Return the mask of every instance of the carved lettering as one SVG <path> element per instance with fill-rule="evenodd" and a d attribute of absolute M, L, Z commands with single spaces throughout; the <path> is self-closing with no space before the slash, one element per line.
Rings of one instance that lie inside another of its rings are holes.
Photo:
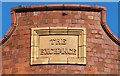
<path fill-rule="evenodd" d="M 66 41 L 68 40 L 65 39 L 50 39 L 51 46 L 52 45 L 66 45 Z"/>
<path fill-rule="evenodd" d="M 50 49 L 52 48 L 49 48 L 45 49 L 40 49 L 40 55 L 76 55 L 76 49 L 72 49 L 62 48 L 54 48 Z"/>
<path fill-rule="evenodd" d="M 45 38 L 44 39 L 46 40 L 42 41 L 44 40 L 39 41 L 43 43 L 45 42 L 46 45 L 41 44 L 39 50 L 39 54 L 40 56 L 45 55 L 47 56 L 52 55 L 72 55 L 76 56 L 77 54 L 77 50 L 78 50 L 76 45 L 73 44 L 73 42 L 76 42 L 77 38 L 77 36 L 69 36 L 71 37 L 65 36 L 59 36 L 61 37 L 57 36 L 53 36 L 55 37 L 52 36 L 51 37 L 47 38 L 49 37 L 44 37 L 42 38 L 41 36 L 41 39 Z M 74 38 L 76 39 L 73 39 Z"/>

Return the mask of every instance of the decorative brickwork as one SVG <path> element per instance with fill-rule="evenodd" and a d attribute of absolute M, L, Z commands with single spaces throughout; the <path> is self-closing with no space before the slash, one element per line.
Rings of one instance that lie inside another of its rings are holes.
<path fill-rule="evenodd" d="M 11 9 L 12 21 L 12 22 L 11 26 L 7 33 L 3 38 L 0 43 L 1 46 L 2 44 L 2 67 L 3 65 L 2 72 L 4 74 L 118 74 L 120 71 L 118 70 L 119 58 L 118 59 L 119 54 L 120 54 L 118 50 L 119 50 L 120 40 L 111 32 L 106 24 L 106 9 L 105 7 L 75 4 L 69 4 L 71 5 L 65 4 L 56 4 L 52 5 L 44 5 L 30 6 L 24 7 L 24 6 Z M 58 64 L 52 65 L 38 65 L 30 66 L 30 50 L 31 36 L 30 29 L 33 28 L 39 28 L 41 27 L 73 27 L 86 28 L 86 35 L 87 33 L 86 40 L 87 40 L 86 45 L 86 65 L 66 65 L 56 65 Z"/>

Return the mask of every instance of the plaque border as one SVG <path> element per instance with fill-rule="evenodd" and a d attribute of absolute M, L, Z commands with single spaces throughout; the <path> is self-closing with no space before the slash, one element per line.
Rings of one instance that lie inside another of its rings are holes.
<path fill-rule="evenodd" d="M 31 28 L 31 52 L 30 63 L 31 65 L 40 64 L 86 64 L 86 28 L 76 27 L 41 27 L 39 28 Z M 78 37 L 78 53 L 79 51 L 78 55 L 79 53 L 78 57 L 69 57 L 67 58 L 67 62 L 59 63 L 61 62 L 50 62 L 50 58 L 45 57 L 39 58 L 38 53 L 39 46 L 38 39 L 39 41 L 39 36 L 45 36 L 48 35 L 77 35 Z"/>

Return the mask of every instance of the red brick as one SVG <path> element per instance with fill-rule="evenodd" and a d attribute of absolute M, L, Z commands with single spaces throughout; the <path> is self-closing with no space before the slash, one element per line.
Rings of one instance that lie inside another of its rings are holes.
<path fill-rule="evenodd" d="M 101 43 L 99 44 L 103 43 L 103 40 L 101 39 L 91 38 L 91 42 L 96 43 Z"/>
<path fill-rule="evenodd" d="M 17 13 L 17 16 L 20 17 L 21 17 L 21 13 Z"/>
<path fill-rule="evenodd" d="M 107 55 L 107 58 L 114 59 L 114 55 Z"/>
<path fill-rule="evenodd" d="M 91 33 L 94 34 L 98 33 L 98 31 L 96 30 L 92 30 Z"/>
<path fill-rule="evenodd" d="M 19 58 L 18 61 L 19 63 L 27 61 L 26 60 L 26 58 Z"/>
<path fill-rule="evenodd" d="M 2 62 L 4 66 L 5 65 L 9 65 L 7 64 L 12 63 L 12 62 L 11 58 L 10 60 L 5 60 Z"/>
<path fill-rule="evenodd" d="M 25 67 L 29 69 L 25 69 L 27 70 L 36 71 L 34 70 L 39 70 L 39 67 L 37 66 L 33 66 L 29 67 Z"/>
<path fill-rule="evenodd" d="M 100 35 L 95 35 L 95 38 L 102 38 L 102 36 Z"/>
<path fill-rule="evenodd" d="M 113 65 L 113 66 L 115 69 L 119 69 L 119 65 L 115 64 L 117 65 Z"/>
<path fill-rule="evenodd" d="M 18 41 L 18 45 L 24 45 L 25 44 L 25 40 L 23 39 Z"/>
<path fill-rule="evenodd" d="M 87 68 L 88 72 L 96 72 L 97 70 L 96 66 L 88 66 Z"/>
<path fill-rule="evenodd" d="M 80 27 L 80 24 L 69 24 L 69 27 Z"/>
<path fill-rule="evenodd" d="M 59 22 L 63 24 L 67 22 L 66 21 L 65 19 L 60 19 Z"/>
<path fill-rule="evenodd" d="M 71 23 L 71 19 L 66 19 L 66 23 Z"/>
<path fill-rule="evenodd" d="M 118 74 L 119 72 L 118 73 L 119 70 L 112 69 L 111 72 L 113 74 Z"/>
<path fill-rule="evenodd" d="M 28 67 L 29 66 L 29 62 L 27 61 L 28 62 L 24 62 L 15 64 L 15 67 L 22 67 L 20 68 L 24 67 Z"/>
<path fill-rule="evenodd" d="M 96 16 L 95 15 L 94 20 L 100 20 L 100 17 Z"/>
<path fill-rule="evenodd" d="M 88 52 L 93 50 L 89 47 L 87 49 Z"/>
<path fill-rule="evenodd" d="M 26 68 L 18 68 L 18 72 L 14 73 L 17 74 L 28 74 L 28 72 L 24 69 Z"/>
<path fill-rule="evenodd" d="M 111 69 L 110 71 L 110 68 L 104 68 L 104 72 L 110 73 Z"/>
<path fill-rule="evenodd" d="M 91 20 L 85 20 L 85 23 L 88 24 L 94 25 L 98 25 L 97 28 L 100 24 L 100 22 L 99 21 Z M 83 17 L 83 19 L 84 19 L 84 18 Z"/>
<path fill-rule="evenodd" d="M 9 46 L 5 47 L 2 49 L 5 51 L 9 51 L 9 49 L 10 51 Z"/>
<path fill-rule="evenodd" d="M 102 58 L 106 58 L 106 54 L 105 53 L 101 53 L 100 56 Z"/>
<path fill-rule="evenodd" d="M 104 63 L 102 62 L 96 62 L 95 65 L 98 66 L 102 66 L 100 67 L 104 66 Z"/>
<path fill-rule="evenodd" d="M 62 24 L 63 27 L 68 27 L 70 25 L 66 23 L 67 24 Z"/>
<path fill-rule="evenodd" d="M 88 24 L 88 27 L 92 27 L 90 28 L 95 29 L 95 26 L 97 25 L 92 24 Z"/>
<path fill-rule="evenodd" d="M 76 19 L 71 19 L 71 23 L 74 24 L 75 24 L 79 21 Z"/>
<path fill-rule="evenodd" d="M 88 16 L 88 19 L 93 19 L 95 17 L 91 16 Z"/>
<path fill-rule="evenodd" d="M 104 68 L 105 67 L 101 68 L 103 66 L 97 66 L 98 72 L 99 72 L 104 72 Z M 103 74 L 104 73 L 102 73 L 102 74 Z"/>
<path fill-rule="evenodd" d="M 115 44 L 107 35 L 101 26 L 102 26 L 100 21 L 101 17 L 101 12 L 95 12 L 94 13 L 94 9 L 99 9 L 97 10 L 104 9 L 105 8 L 97 6 L 92 7 L 87 5 L 76 5 L 77 4 L 73 5 L 65 5 L 65 8 L 72 8 L 72 9 L 73 10 L 53 10 L 54 6 L 58 8 L 60 8 L 64 5 L 45 5 L 37 6 L 21 7 L 17 8 L 17 10 L 25 8 L 24 9 L 30 8 L 28 9 L 33 9 L 33 11 L 29 12 L 22 12 L 16 13 L 17 14 L 18 22 L 17 20 L 18 25 L 17 25 L 16 29 L 9 39 L 2 45 L 3 50 L 2 48 L 3 71 L 4 75 L 6 72 L 7 74 L 11 73 L 16 74 L 111 74 L 120 73 L 116 71 L 120 68 L 118 68 L 119 61 L 118 60 L 118 45 Z M 87 64 L 85 66 L 81 65 L 36 65 L 30 66 L 30 41 L 31 38 L 30 31 L 31 28 L 50 27 L 79 27 L 86 28 L 87 40 L 86 47 L 87 51 L 86 60 Z M 71 11 L 82 7 L 86 7 L 82 10 L 92 8 L 95 8 L 92 10 L 93 12 L 89 11 L 81 11 L 75 10 L 77 11 Z M 15 17 L 12 21 L 12 25 L 13 23 L 16 24 L 15 19 L 16 21 Z M 36 7 L 42 11 L 36 10 L 38 11 L 34 11 Z M 43 8 L 49 9 L 52 11 L 43 10 Z M 105 15 L 103 15 L 104 19 L 103 21 L 105 22 Z M 10 33 L 9 32 L 7 36 L 9 36 Z M 62 14 L 67 14 L 63 16 Z M 73 9 L 74 6 L 75 6 L 75 9 Z M 47 8 L 44 6 L 48 6 Z M 13 18 L 15 14 L 14 15 L 12 15 Z M 107 12 L 102 12 L 105 13 Z"/>
<path fill-rule="evenodd" d="M 109 50 L 105 50 L 106 55 L 107 54 L 111 54 L 111 51 Z"/>
<path fill-rule="evenodd" d="M 87 74 L 94 74 L 96 73 L 92 71 L 88 71 Z"/>
<path fill-rule="evenodd" d="M 81 71 L 74 71 L 74 74 L 81 74 Z"/>
<path fill-rule="evenodd" d="M 30 34 L 30 30 L 28 29 L 29 30 L 24 30 L 24 33 L 22 34 L 26 35 Z"/>
<path fill-rule="evenodd" d="M 110 59 L 105 59 L 106 64 L 107 63 L 111 63 L 113 61 Z"/>
<path fill-rule="evenodd" d="M 8 68 L 10 69 L 6 69 L 4 70 L 4 74 L 12 74 L 12 68 Z"/>
<path fill-rule="evenodd" d="M 40 14 L 40 12 L 32 12 L 34 13 L 30 13 L 33 14 L 35 16 L 39 16 Z"/>
<path fill-rule="evenodd" d="M 85 23 L 84 20 L 80 20 L 79 18 L 78 23 L 83 24 Z"/>
<path fill-rule="evenodd" d="M 79 14 L 77 15 L 75 15 L 75 19 L 80 19 L 81 17 Z"/>
<path fill-rule="evenodd" d="M 59 19 L 53 19 L 53 23 L 59 23 Z"/>
<path fill-rule="evenodd" d="M 8 69 L 13 67 L 13 64 L 8 64 L 10 65 L 5 65 L 4 64 L 3 69 Z"/>
<path fill-rule="evenodd" d="M 21 16 L 25 16 L 26 15 L 25 11 L 24 13 L 21 13 Z"/>
<path fill-rule="evenodd" d="M 94 56 L 94 52 L 87 52 L 87 56 Z"/>
<path fill-rule="evenodd" d="M 14 74 L 18 72 L 18 68 L 12 68 L 12 73 Z"/>
<path fill-rule="evenodd" d="M 45 70 L 41 69 L 39 73 L 42 74 L 49 74 L 49 70 Z"/>
<path fill-rule="evenodd" d="M 113 64 L 106 64 L 108 68 L 112 68 L 113 70 L 113 67 L 114 69 Z"/>
<path fill-rule="evenodd" d="M 97 32 L 101 35 L 104 33 L 101 31 Z"/>
<path fill-rule="evenodd" d="M 95 65 L 95 62 L 94 61 L 90 61 L 86 64 L 91 65 Z"/>
<path fill-rule="evenodd" d="M 95 48 L 98 53 L 105 53 L 104 49 L 99 47 L 97 47 Z M 93 51 L 94 51 L 94 50 L 93 49 Z"/>
<path fill-rule="evenodd" d="M 47 19 L 48 24 L 52 24 L 53 22 L 53 20 L 51 19 Z M 41 21 L 41 25 L 43 22 L 44 21 Z"/>
<path fill-rule="evenodd" d="M 89 16 L 85 15 L 86 14 L 82 12 L 81 15 L 81 19 L 84 19 L 82 20 L 87 19 L 89 18 L 87 17 Z"/>
<path fill-rule="evenodd" d="M 104 60 L 102 59 L 101 57 L 99 60 L 100 62 Z"/>
<path fill-rule="evenodd" d="M 49 74 L 56 74 L 56 70 L 55 72 L 56 69 L 51 69 L 50 71 L 49 69 Z"/>
<path fill-rule="evenodd" d="M 92 57 L 92 61 L 98 62 L 98 57 L 94 57 L 96 56 Z"/>

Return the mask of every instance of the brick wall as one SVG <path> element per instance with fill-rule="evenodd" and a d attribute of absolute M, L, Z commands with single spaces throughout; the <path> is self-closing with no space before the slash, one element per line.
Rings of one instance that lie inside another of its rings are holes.
<path fill-rule="evenodd" d="M 2 46 L 2 64 L 3 68 L 2 73 L 5 74 L 118 74 L 118 62 L 119 64 L 118 57 L 118 45 L 111 40 L 107 35 L 103 29 L 101 25 L 101 12 L 97 11 L 87 11 L 79 10 L 75 11 L 71 10 L 50 10 L 48 11 L 44 10 L 42 11 L 32 11 L 16 12 L 17 22 L 17 26 L 15 30 L 11 36 Z M 49 26 L 57 27 L 55 26 L 68 27 L 82 27 L 86 28 L 87 35 L 87 39 L 86 54 L 87 52 L 86 58 L 87 64 L 83 66 L 84 65 L 38 65 L 30 66 L 30 28 L 51 27 Z"/>

